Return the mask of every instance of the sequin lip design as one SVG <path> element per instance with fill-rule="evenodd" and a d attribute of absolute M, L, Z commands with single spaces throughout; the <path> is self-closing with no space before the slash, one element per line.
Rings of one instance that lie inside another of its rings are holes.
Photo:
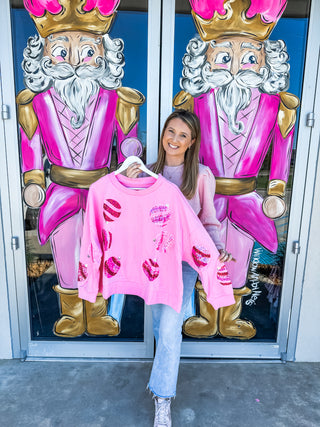
<path fill-rule="evenodd" d="M 222 263 L 220 268 L 218 268 L 217 274 L 217 278 L 223 286 L 231 285 L 232 283 L 230 278 L 226 267 L 225 264 Z"/>
<path fill-rule="evenodd" d="M 121 206 L 116 200 L 112 199 L 106 199 L 104 204 L 103 205 L 103 215 L 105 220 L 109 222 L 111 222 L 115 220 L 120 217 L 121 211 Z"/>
<path fill-rule="evenodd" d="M 159 267 L 158 263 L 155 260 L 149 259 L 145 261 L 144 262 L 142 266 L 144 272 L 150 281 L 152 281 L 156 279 L 159 275 Z"/>
<path fill-rule="evenodd" d="M 166 253 L 170 246 L 174 243 L 174 239 L 173 235 L 166 232 L 167 231 L 162 231 L 161 233 L 157 235 L 155 240 L 154 240 L 156 243 L 156 249 L 161 252 Z"/>
<path fill-rule="evenodd" d="M 104 274 L 109 278 L 110 278 L 116 275 L 118 272 L 121 266 L 121 263 L 119 258 L 111 257 L 109 259 L 105 261 L 104 266 Z"/>
<path fill-rule="evenodd" d="M 102 235 L 103 247 L 105 251 L 109 249 L 111 247 L 112 239 L 112 233 L 103 229 L 102 231 Z"/>
<path fill-rule="evenodd" d="M 81 262 L 79 262 L 78 275 L 78 281 L 80 281 L 81 282 L 86 280 L 88 276 L 87 268 L 86 265 Z"/>
<path fill-rule="evenodd" d="M 201 247 L 193 246 L 192 251 L 192 256 L 196 265 L 199 267 L 202 267 L 207 265 L 209 261 L 210 257 L 210 254 L 205 248 Z"/>
<path fill-rule="evenodd" d="M 168 205 L 160 205 L 158 206 L 154 206 L 150 211 L 150 215 L 151 221 L 155 224 L 160 226 L 163 227 L 167 225 L 171 217 L 171 213 L 169 208 Z"/>

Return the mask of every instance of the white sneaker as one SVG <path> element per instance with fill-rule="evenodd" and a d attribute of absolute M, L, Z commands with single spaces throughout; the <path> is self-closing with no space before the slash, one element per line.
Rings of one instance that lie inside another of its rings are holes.
<path fill-rule="evenodd" d="M 157 396 L 154 396 L 155 406 L 155 412 L 154 427 L 170 427 L 172 426 L 171 419 L 171 409 L 170 411 L 171 398 L 161 398 Z"/>

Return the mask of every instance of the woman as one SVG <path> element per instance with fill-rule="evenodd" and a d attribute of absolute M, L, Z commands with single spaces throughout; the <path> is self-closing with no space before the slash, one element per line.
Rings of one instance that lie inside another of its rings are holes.
<path fill-rule="evenodd" d="M 157 162 L 150 167 L 155 173 L 161 173 L 164 177 L 178 186 L 210 235 L 220 253 L 220 261 L 225 262 L 232 260 L 232 255 L 225 251 L 219 237 L 219 223 L 216 217 L 213 201 L 215 190 L 215 179 L 210 169 L 200 164 L 198 160 L 201 136 L 199 118 L 194 114 L 185 110 L 177 110 L 167 118 L 161 135 Z M 171 426 L 171 417 L 170 408 L 171 398 L 175 396 L 179 365 L 182 336 L 181 331 L 185 311 L 191 300 L 191 296 L 197 279 L 197 272 L 186 263 L 182 262 L 184 291 L 182 307 L 179 313 L 167 305 L 159 304 L 152 305 L 153 325 L 154 333 L 157 345 L 156 352 L 148 387 L 154 395 L 155 401 L 155 427 Z M 141 172 L 138 162 L 128 167 L 125 173 L 128 177 L 137 178 Z"/>

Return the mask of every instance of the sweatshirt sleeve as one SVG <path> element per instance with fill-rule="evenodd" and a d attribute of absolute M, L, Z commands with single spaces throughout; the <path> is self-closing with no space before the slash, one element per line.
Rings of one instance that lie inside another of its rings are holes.
<path fill-rule="evenodd" d="M 182 235 L 182 257 L 184 261 L 188 262 L 190 266 L 196 270 L 201 278 L 202 284 L 207 295 L 208 302 L 216 309 L 234 304 L 233 290 L 231 281 L 228 274 L 226 267 L 223 263 L 219 261 L 219 254 L 215 245 L 203 226 L 199 219 L 187 202 L 182 196 L 179 200 L 181 204 L 180 213 L 180 227 Z"/>
<path fill-rule="evenodd" d="M 80 254 L 78 276 L 78 280 L 79 298 L 94 302 L 99 291 L 100 273 L 100 268 L 103 251 L 102 250 L 102 237 L 100 231 L 101 229 L 100 225 L 101 211 L 97 197 L 97 193 L 92 185 L 89 190 L 84 221 L 83 232 Z"/>
<path fill-rule="evenodd" d="M 216 216 L 216 211 L 214 205 L 214 198 L 215 194 L 216 182 L 211 170 L 206 166 L 203 171 L 199 175 L 198 184 L 198 188 L 200 200 L 201 208 L 200 212 L 198 216 L 201 222 L 215 244 L 218 250 L 220 249 L 224 249 L 224 245 L 220 237 L 220 223 Z"/>

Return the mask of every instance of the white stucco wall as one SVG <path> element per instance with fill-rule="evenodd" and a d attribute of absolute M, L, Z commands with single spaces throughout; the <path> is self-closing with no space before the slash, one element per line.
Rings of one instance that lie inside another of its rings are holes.
<path fill-rule="evenodd" d="M 7 288 L 6 274 L 5 265 L 5 260 L 3 246 L 3 235 L 2 230 L 1 215 L 0 217 L 0 359 L 8 359 L 12 358 L 11 339 L 11 333 L 9 317 L 8 299 Z M 1 205 L 0 207 L 0 215 L 1 213 Z"/>
<path fill-rule="evenodd" d="M 320 300 L 320 168 L 318 164 L 312 212 L 310 232 L 305 273 L 305 277 L 302 294 L 301 308 L 296 349 L 296 361 L 301 361 L 320 362 L 320 334 L 319 330 L 320 322 L 320 310 L 319 306 Z"/>
<path fill-rule="evenodd" d="M 9 315 L 8 309 L 6 292 L 3 292 L 3 282 L 0 283 L 0 359 L 12 359 L 11 341 Z"/>

